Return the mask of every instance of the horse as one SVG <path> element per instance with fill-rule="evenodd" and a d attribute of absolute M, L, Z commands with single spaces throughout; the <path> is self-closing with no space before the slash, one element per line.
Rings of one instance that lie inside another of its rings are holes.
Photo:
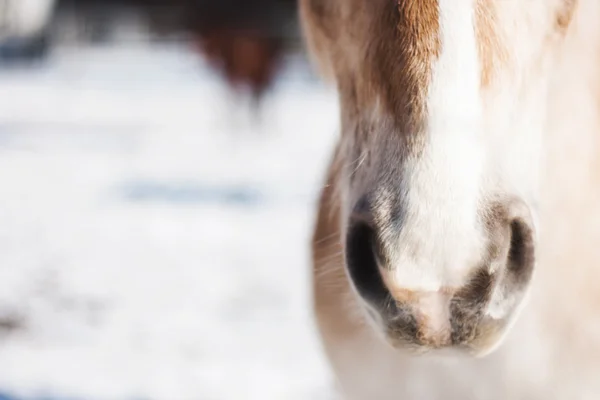
<path fill-rule="evenodd" d="M 489 400 L 596 399 L 600 397 L 600 245 L 600 1 L 589 0 L 299 0 L 300 19 L 305 43 L 316 70 L 339 94 L 340 130 L 318 203 L 312 243 L 313 310 L 319 337 L 341 396 L 353 400 Z"/>
<path fill-rule="evenodd" d="M 258 106 L 265 94 L 272 86 L 282 66 L 284 57 L 294 42 L 290 37 L 293 30 L 289 21 L 294 21 L 297 11 L 296 0 L 228 0 L 215 2 L 211 0 L 182 0 L 186 7 L 187 20 L 184 24 L 192 34 L 199 50 L 204 54 L 211 64 L 220 70 L 232 89 L 243 92 L 248 89 L 254 106 Z"/>

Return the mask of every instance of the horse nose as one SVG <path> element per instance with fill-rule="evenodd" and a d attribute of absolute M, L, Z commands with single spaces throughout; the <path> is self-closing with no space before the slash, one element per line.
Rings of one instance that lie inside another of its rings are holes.
<path fill-rule="evenodd" d="M 350 217 L 345 246 L 346 264 L 351 281 L 360 296 L 378 312 L 390 336 L 422 346 L 439 347 L 469 345 L 481 338 L 484 333 L 489 334 L 502 329 L 510 320 L 516 308 L 521 302 L 531 279 L 535 262 L 534 230 L 529 210 L 524 203 L 515 200 L 491 205 L 486 215 L 485 230 L 488 244 L 485 248 L 485 254 L 480 255 L 480 263 L 471 267 L 460 286 L 441 286 L 435 290 L 416 290 L 395 279 L 395 270 L 404 265 L 392 265 L 381 249 L 391 244 L 380 242 L 382 236 L 373 222 L 369 211 L 364 209 Z M 417 265 L 424 270 L 430 265 Z"/>

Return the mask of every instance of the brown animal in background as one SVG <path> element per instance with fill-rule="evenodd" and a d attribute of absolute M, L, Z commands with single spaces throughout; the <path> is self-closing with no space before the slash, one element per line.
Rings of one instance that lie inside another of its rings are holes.
<path fill-rule="evenodd" d="M 187 26 L 197 41 L 199 49 L 224 76 L 233 88 L 239 89 L 244 87 L 248 88 L 255 99 L 259 100 L 273 82 L 280 66 L 292 32 L 289 25 L 296 18 L 297 8 L 295 0 L 223 0 L 219 1 L 205 0 L 190 1 L 186 3 Z"/>
<path fill-rule="evenodd" d="M 297 7 L 296 0 L 46 0 L 53 10 L 74 12 L 81 21 L 88 39 L 103 41 L 110 37 L 110 23 L 112 16 L 124 11 L 135 11 L 149 22 L 151 31 L 159 37 L 165 37 L 171 34 L 184 33 L 192 39 L 194 50 L 205 56 L 216 70 L 220 72 L 233 89 L 248 89 L 257 102 L 272 85 L 281 66 L 283 58 L 296 37 L 297 23 Z"/>
<path fill-rule="evenodd" d="M 260 31 L 252 30 L 236 31 L 224 29 L 219 29 L 207 33 L 198 39 L 198 45 L 200 52 L 204 54 L 213 67 L 222 73 L 231 87 L 235 90 L 249 89 L 251 94 L 256 101 L 260 100 L 266 91 L 272 84 L 280 66 L 284 47 L 281 39 L 264 37 Z"/>

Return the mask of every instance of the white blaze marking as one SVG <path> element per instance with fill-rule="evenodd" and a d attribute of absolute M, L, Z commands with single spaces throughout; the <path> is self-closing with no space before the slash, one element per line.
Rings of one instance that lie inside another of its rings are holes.
<path fill-rule="evenodd" d="M 427 143 L 422 157 L 407 164 L 404 176 L 407 200 L 407 216 L 394 259 L 394 284 L 410 290 L 427 291 L 439 290 L 441 286 L 461 286 L 467 274 L 476 264 L 481 254 L 482 233 L 477 226 L 477 213 L 483 163 L 483 150 L 481 146 L 481 126 L 480 70 L 474 25 L 474 5 L 472 0 L 439 0 L 441 55 L 433 66 L 433 74 L 427 101 Z"/>

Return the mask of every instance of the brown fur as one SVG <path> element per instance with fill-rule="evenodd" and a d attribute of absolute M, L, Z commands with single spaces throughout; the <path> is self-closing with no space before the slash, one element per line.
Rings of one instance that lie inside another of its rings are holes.
<path fill-rule="evenodd" d="M 396 3 L 396 8 L 389 0 L 373 0 L 366 2 L 351 0 L 345 2 L 321 0 L 303 0 L 300 7 L 307 44 L 323 75 L 336 77 L 338 88 L 342 94 L 342 100 L 346 111 L 372 105 L 378 96 L 387 114 L 395 118 L 398 129 L 406 133 L 417 133 L 425 115 L 425 98 L 431 75 L 431 66 L 441 49 L 437 0 L 403 0 Z"/>
<path fill-rule="evenodd" d="M 342 253 L 341 237 L 340 204 L 340 194 L 337 187 L 340 177 L 339 146 L 328 169 L 326 183 L 321 192 L 315 228 L 312 241 L 313 278 L 315 309 L 320 328 L 326 326 L 338 335 L 344 336 L 352 332 L 353 327 L 348 324 L 346 318 L 335 318 L 339 310 L 344 308 L 344 298 L 351 298 L 351 288 L 344 271 L 344 257 Z M 328 336 L 326 332 L 322 332 L 324 336 Z M 346 304 L 348 308 L 353 304 Z"/>
<path fill-rule="evenodd" d="M 400 17 L 398 25 L 404 68 L 401 72 L 405 80 L 404 86 L 407 94 L 413 100 L 407 100 L 414 112 L 415 122 L 420 123 L 426 112 L 425 101 L 431 78 L 433 61 L 439 56 L 441 49 L 438 2 L 434 0 L 398 0 L 398 8 Z"/>

